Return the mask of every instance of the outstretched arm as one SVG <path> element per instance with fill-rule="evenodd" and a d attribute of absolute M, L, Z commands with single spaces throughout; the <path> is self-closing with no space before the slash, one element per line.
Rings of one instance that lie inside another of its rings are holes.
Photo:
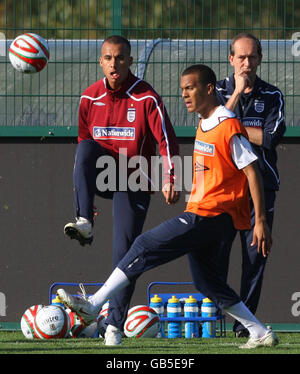
<path fill-rule="evenodd" d="M 253 239 L 251 245 L 257 244 L 257 251 L 261 253 L 265 257 L 269 254 L 272 244 L 272 239 L 269 228 L 267 224 L 265 213 L 265 207 L 263 185 L 261 180 L 261 176 L 257 166 L 256 161 L 243 168 L 243 170 L 248 180 L 250 192 L 254 206 L 255 212 L 255 224 L 253 232 Z"/>

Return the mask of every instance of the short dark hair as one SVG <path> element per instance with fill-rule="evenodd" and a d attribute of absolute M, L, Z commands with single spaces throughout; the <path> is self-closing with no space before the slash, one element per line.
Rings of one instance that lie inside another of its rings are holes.
<path fill-rule="evenodd" d="M 212 84 L 215 88 L 216 86 L 216 80 L 217 82 L 216 76 L 214 72 L 209 66 L 201 64 L 198 64 L 190 66 L 183 71 L 182 76 L 183 76 L 191 74 L 197 74 L 200 83 L 201 83 L 206 86 L 208 84 Z"/>
<path fill-rule="evenodd" d="M 230 45 L 230 55 L 233 56 L 234 56 L 234 45 L 237 40 L 244 38 L 252 39 L 255 42 L 257 49 L 258 54 L 261 58 L 262 54 L 262 49 L 261 44 L 258 38 L 257 38 L 252 34 L 242 32 L 244 33 L 240 33 L 233 38 Z"/>
<path fill-rule="evenodd" d="M 103 41 L 102 45 L 106 42 L 113 44 L 122 44 L 126 45 L 128 50 L 129 54 L 131 53 L 131 45 L 129 41 L 129 40 L 124 37 L 120 35 L 112 35 L 108 37 Z"/>

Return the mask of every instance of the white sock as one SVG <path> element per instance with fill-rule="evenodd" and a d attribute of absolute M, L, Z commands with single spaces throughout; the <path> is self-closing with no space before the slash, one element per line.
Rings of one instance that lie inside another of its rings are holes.
<path fill-rule="evenodd" d="M 94 306 L 94 311 L 99 312 L 102 306 L 109 298 L 113 296 L 121 289 L 125 287 L 131 283 L 128 278 L 123 271 L 116 267 L 109 277 L 100 289 L 87 300 Z"/>
<path fill-rule="evenodd" d="M 251 337 L 256 339 L 260 338 L 265 335 L 267 331 L 266 327 L 258 320 L 246 306 L 243 302 L 240 302 L 236 304 L 223 310 L 226 312 L 235 319 L 237 320 L 245 326 L 249 331 Z"/>

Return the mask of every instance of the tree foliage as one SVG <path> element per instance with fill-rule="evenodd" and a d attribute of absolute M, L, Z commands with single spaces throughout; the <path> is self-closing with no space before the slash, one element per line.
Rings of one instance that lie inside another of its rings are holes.
<path fill-rule="evenodd" d="M 300 6 L 298 0 L 134 0 L 0 0 L 0 31 L 4 32 L 7 38 L 13 38 L 23 32 L 37 32 L 49 39 L 91 39 L 102 38 L 113 32 L 121 33 L 129 38 L 140 39 L 164 38 L 181 39 L 228 39 L 238 32 L 245 31 L 251 32 L 262 39 L 289 39 L 300 23 Z M 117 30 L 114 25 L 119 25 Z"/>

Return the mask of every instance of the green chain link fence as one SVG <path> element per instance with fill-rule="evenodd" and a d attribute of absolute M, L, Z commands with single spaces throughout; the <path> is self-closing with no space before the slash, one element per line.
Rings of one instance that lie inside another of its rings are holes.
<path fill-rule="evenodd" d="M 178 136 L 192 135 L 198 118 L 187 113 L 183 105 L 179 88 L 179 75 L 185 67 L 194 63 L 205 63 L 214 69 L 219 80 L 232 73 L 228 58 L 229 40 L 236 34 L 243 31 L 254 33 L 263 43 L 263 62 L 257 73 L 264 79 L 280 88 L 285 96 L 287 136 L 300 136 L 300 2 L 295 0 L 74 0 L 0 0 L 0 136 L 77 136 L 77 117 L 79 101 L 82 91 L 93 82 L 103 77 L 98 63 L 101 41 L 110 34 L 122 34 L 131 40 L 134 60 L 132 71 L 149 82 L 163 98 Z M 8 51 L 11 41 L 23 32 L 34 32 L 47 39 L 50 49 L 50 59 L 47 67 L 40 73 L 29 75 L 16 72 L 9 62 Z"/>

